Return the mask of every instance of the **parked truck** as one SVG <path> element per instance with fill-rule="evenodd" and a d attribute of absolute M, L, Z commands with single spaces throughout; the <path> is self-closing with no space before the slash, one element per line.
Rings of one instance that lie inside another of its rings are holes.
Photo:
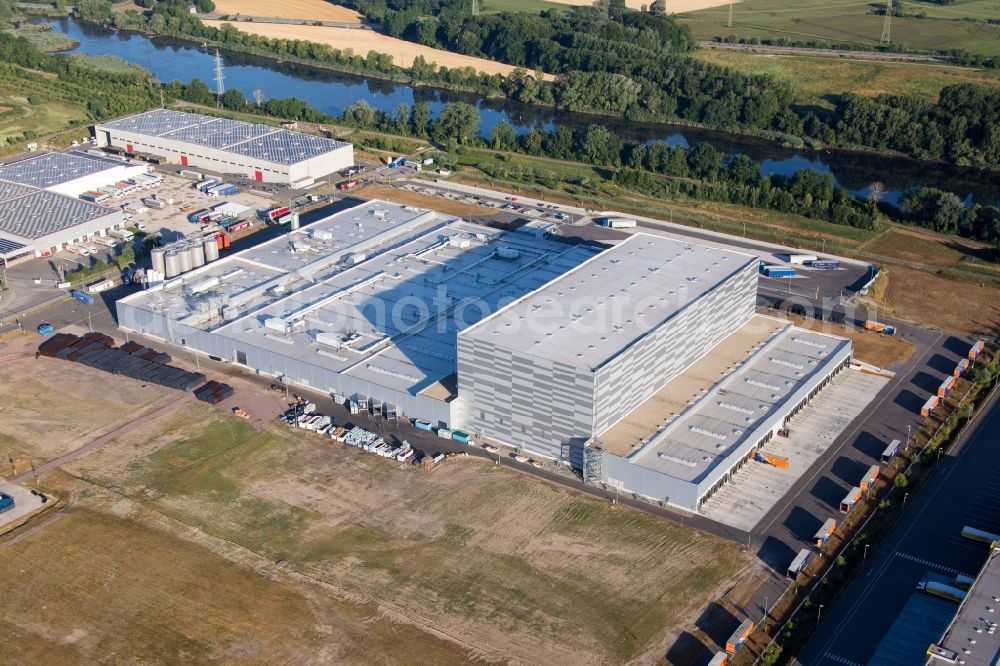
<path fill-rule="evenodd" d="M 938 396 L 943 398 L 948 396 L 955 385 L 957 380 L 955 376 L 951 376 L 946 378 L 938 388 Z"/>
<path fill-rule="evenodd" d="M 926 417 L 930 416 L 939 404 L 941 399 L 936 395 L 929 397 L 928 399 L 921 408 L 920 413 L 922 417 Z"/>
<path fill-rule="evenodd" d="M 869 491 L 873 486 L 880 472 L 880 467 L 877 465 L 871 465 L 860 482 L 860 488 L 864 491 Z"/>
<path fill-rule="evenodd" d="M 800 572 L 804 569 L 812 557 L 812 552 L 807 548 L 803 548 L 798 553 L 789 566 L 786 572 L 786 577 L 792 580 L 795 580 Z"/>
<path fill-rule="evenodd" d="M 840 509 L 841 513 L 848 514 L 853 508 L 861 497 L 862 491 L 860 487 L 853 487 L 842 501 L 840 505 Z"/>
<path fill-rule="evenodd" d="M 638 225 L 635 219 L 624 217 L 601 217 L 596 219 L 596 223 L 603 227 L 615 229 L 634 228 Z"/>
<path fill-rule="evenodd" d="M 960 360 L 953 371 L 953 376 L 957 378 L 963 376 L 968 370 L 970 366 L 970 361 L 966 358 Z"/>
<path fill-rule="evenodd" d="M 815 543 L 817 548 L 822 548 L 835 531 L 837 524 L 836 520 L 832 518 L 828 518 L 814 536 Z"/>
<path fill-rule="evenodd" d="M 959 603 L 963 601 L 966 595 L 965 591 L 956 587 L 939 582 L 922 580 L 917 585 L 917 590 L 938 596 Z"/>
<path fill-rule="evenodd" d="M 881 462 L 884 464 L 888 464 L 898 453 L 902 447 L 902 440 L 894 439 L 883 452 L 881 458 Z"/>
<path fill-rule="evenodd" d="M 979 340 L 971 347 L 967 355 L 970 360 L 975 360 L 978 356 L 984 349 L 985 345 L 985 340 Z"/>
<path fill-rule="evenodd" d="M 795 268 L 774 266 L 765 266 L 762 271 L 765 277 L 774 278 L 788 278 L 793 277 L 797 274 Z"/>
<path fill-rule="evenodd" d="M 1000 542 L 1000 536 L 989 532 L 968 526 L 964 526 L 961 534 L 963 537 L 991 544 L 995 542 Z"/>
<path fill-rule="evenodd" d="M 108 235 L 119 240 L 123 242 L 129 242 L 133 240 L 134 236 L 132 232 L 127 229 L 113 229 L 108 232 Z"/>
<path fill-rule="evenodd" d="M 875 320 L 866 320 L 864 326 L 865 329 L 878 333 L 889 335 L 895 335 L 896 331 L 894 326 L 882 323 Z"/>
<path fill-rule="evenodd" d="M 84 304 L 90 305 L 94 303 L 94 298 L 90 295 L 84 292 L 75 289 L 70 291 L 70 294 L 72 298 Z"/>
<path fill-rule="evenodd" d="M 733 654 L 739 650 L 743 645 L 752 632 L 755 625 L 751 620 L 748 619 L 743 621 L 737 629 L 733 633 L 727 641 L 725 646 L 726 652 Z"/>

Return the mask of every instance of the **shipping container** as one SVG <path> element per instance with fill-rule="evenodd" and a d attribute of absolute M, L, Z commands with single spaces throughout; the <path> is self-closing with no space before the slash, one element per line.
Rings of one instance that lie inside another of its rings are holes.
<path fill-rule="evenodd" d="M 969 359 L 961 359 L 954 369 L 953 374 L 954 377 L 960 377 L 965 374 L 968 369 L 970 364 Z"/>
<path fill-rule="evenodd" d="M 971 347 L 968 353 L 968 359 L 975 360 L 978 356 L 984 349 L 985 345 L 985 340 L 979 340 Z"/>
<path fill-rule="evenodd" d="M 94 303 L 94 298 L 90 295 L 84 292 L 80 291 L 74 289 L 69 292 L 72 298 L 82 303 L 89 305 Z"/>
<path fill-rule="evenodd" d="M 178 173 L 180 176 L 196 180 L 200 180 L 203 179 L 203 173 L 191 170 L 180 170 Z"/>
<path fill-rule="evenodd" d="M 823 547 L 829 538 L 832 536 L 836 529 L 837 523 L 835 519 L 829 518 L 824 523 L 814 536 L 815 543 L 818 548 Z"/>
<path fill-rule="evenodd" d="M 461 430 L 453 430 L 451 435 L 453 439 L 462 443 L 469 443 L 470 439 L 470 435 L 466 432 Z"/>
<path fill-rule="evenodd" d="M 417 429 L 426 431 L 430 431 L 434 428 L 430 422 L 420 419 L 414 419 L 414 425 Z"/>
<path fill-rule="evenodd" d="M 936 396 L 932 396 L 925 402 L 920 411 L 921 416 L 926 417 L 933 413 L 933 412 L 939 404 L 940 398 Z"/>
<path fill-rule="evenodd" d="M 727 641 L 725 648 L 728 653 L 732 654 L 739 650 L 742 646 L 753 630 L 754 626 L 754 622 L 748 619 L 743 621 L 740 625 Z"/>
<path fill-rule="evenodd" d="M 865 491 L 869 491 L 873 486 L 880 472 L 880 467 L 877 465 L 871 465 L 864 476 L 860 483 L 860 488 Z"/>
<path fill-rule="evenodd" d="M 947 397 L 956 384 L 956 377 L 950 376 L 942 382 L 942 384 L 938 387 L 938 391 L 937 393 L 939 397 Z"/>
<path fill-rule="evenodd" d="M 601 217 L 596 220 L 599 225 L 608 228 L 616 229 L 629 228 L 634 228 L 638 225 L 635 219 L 623 217 Z"/>
<path fill-rule="evenodd" d="M 850 512 L 861 497 L 862 491 L 860 487 L 854 487 L 841 502 L 840 507 L 840 511 L 846 514 Z"/>
<path fill-rule="evenodd" d="M 793 580 L 797 577 L 799 573 L 803 570 L 810 560 L 812 556 L 812 552 L 807 548 L 803 548 L 798 553 L 789 566 L 786 572 L 786 577 Z"/>
<path fill-rule="evenodd" d="M 881 460 L 883 464 L 888 464 L 898 453 L 902 447 L 902 441 L 895 438 L 882 453 Z"/>
<path fill-rule="evenodd" d="M 813 262 L 819 259 L 817 256 L 808 254 L 789 254 L 785 255 L 789 263 L 803 265 L 809 262 Z"/>
<path fill-rule="evenodd" d="M 275 222 L 279 218 L 290 212 L 290 209 L 287 207 L 280 207 L 278 208 L 272 209 L 265 212 L 264 215 L 265 220 L 269 222 Z"/>
<path fill-rule="evenodd" d="M 439 428 L 437 432 L 438 437 L 444 439 L 452 439 L 452 431 L 446 428 Z"/>

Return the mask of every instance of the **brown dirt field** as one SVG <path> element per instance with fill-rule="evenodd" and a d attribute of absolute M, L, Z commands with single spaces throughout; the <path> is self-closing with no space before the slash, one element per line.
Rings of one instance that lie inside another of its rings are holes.
<path fill-rule="evenodd" d="M 514 70 L 513 66 L 485 59 L 456 54 L 391 37 L 371 30 L 282 24 L 242 23 L 232 24 L 241 31 L 273 38 L 296 39 L 326 44 L 341 51 L 351 49 L 357 55 L 364 57 L 371 51 L 389 54 L 397 66 L 410 67 L 417 56 L 423 56 L 427 62 L 450 68 L 470 67 L 486 73 L 507 75 Z M 225 21 L 205 20 L 205 25 L 220 27 Z"/>
<path fill-rule="evenodd" d="M 491 209 L 486 208 L 437 196 L 414 192 L 400 188 L 391 187 L 386 185 L 371 184 L 357 191 L 366 197 L 380 199 L 401 204 L 409 205 L 436 210 L 443 213 L 464 217 L 482 216 L 487 214 Z"/>
<path fill-rule="evenodd" d="M 277 425 L 255 434 L 244 422 L 197 403 L 189 413 L 153 423 L 71 465 L 67 471 L 141 503 L 204 534 L 223 539 L 271 561 L 288 560 L 287 570 L 320 581 L 342 599 L 373 601 L 388 615 L 439 632 L 487 659 L 545 663 L 620 663 L 641 654 L 663 653 L 672 630 L 693 620 L 724 583 L 745 572 L 752 557 L 737 546 L 671 523 L 564 491 L 532 478 L 477 461 L 453 462 L 428 473 Z"/>
<path fill-rule="evenodd" d="M 270 0 L 219 0 L 215 3 L 216 9 L 214 13 L 220 15 L 240 15 L 260 17 L 276 17 L 290 19 L 319 20 L 346 22 L 358 22 L 363 20 L 363 16 L 352 9 L 322 0 L 285 0 L 278 4 Z"/>
<path fill-rule="evenodd" d="M 667 5 L 667 11 L 671 13 L 684 13 L 707 9 L 728 4 L 730 0 L 668 0 Z M 594 3 L 589 0 L 550 0 L 550 1 L 575 6 L 590 5 Z M 626 0 L 626 6 L 637 10 L 650 4 L 647 0 Z"/>
<path fill-rule="evenodd" d="M 854 357 L 861 361 L 886 369 L 895 363 L 903 363 L 909 359 L 916 350 L 915 345 L 900 336 L 888 336 L 878 334 L 851 326 L 784 313 L 774 315 L 788 319 L 800 327 L 832 335 L 850 338 L 854 345 Z"/>
<path fill-rule="evenodd" d="M 965 333 L 995 335 L 1000 328 L 1000 287 L 990 280 L 970 280 L 948 275 L 940 275 L 892 264 L 884 267 L 883 272 L 868 300 L 898 319 L 931 325 L 945 330 Z"/>
<path fill-rule="evenodd" d="M 319 663 L 380 664 L 403 663 L 413 654 L 428 655 L 428 663 L 469 664 L 469 657 L 451 645 L 408 626 L 386 622 L 372 606 L 346 604 L 331 597 L 322 588 L 272 570 L 259 571 L 233 563 L 203 547 L 142 524 L 140 520 L 112 516 L 95 508 L 94 498 L 24 536 L 0 543 L 0 584 L 6 592 L 0 599 L 0 633 L 6 662 L 23 664 L 138 663 Z"/>
<path fill-rule="evenodd" d="M 71 362 L 46 358 L 34 359 L 34 353 L 43 338 L 32 333 L 5 342 L 0 352 L 3 356 L 4 376 L 0 383 L 0 452 L 19 458 L 31 458 L 36 466 L 76 448 L 87 441 L 134 418 L 135 414 L 157 403 L 177 397 L 176 391 L 101 372 Z M 12 472 L 8 464 L 0 465 L 0 474 L 10 476 Z"/>

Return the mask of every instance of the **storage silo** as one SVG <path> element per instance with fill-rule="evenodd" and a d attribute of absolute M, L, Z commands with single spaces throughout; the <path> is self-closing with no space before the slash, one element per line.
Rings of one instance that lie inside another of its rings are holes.
<path fill-rule="evenodd" d="M 204 258 L 206 262 L 211 262 L 217 260 L 219 256 L 218 240 L 214 237 L 210 237 L 204 240 L 203 246 Z"/>
<path fill-rule="evenodd" d="M 192 259 L 188 247 L 183 247 L 177 250 L 180 272 L 185 273 L 192 269 Z"/>
<path fill-rule="evenodd" d="M 167 279 L 175 277 L 181 273 L 181 267 L 180 258 L 177 252 L 173 250 L 165 252 L 164 259 L 165 262 L 164 275 Z"/>
<path fill-rule="evenodd" d="M 197 268 L 203 266 L 205 263 L 205 257 L 203 244 L 195 243 L 189 248 L 188 252 L 190 256 L 192 268 Z"/>
<path fill-rule="evenodd" d="M 300 227 L 299 217 L 298 213 L 291 213 L 290 226 L 290 230 L 298 230 Z"/>
<path fill-rule="evenodd" d="M 165 263 L 164 256 L 166 251 L 162 248 L 155 248 L 151 250 L 151 255 L 152 269 L 162 274 L 165 274 Z"/>

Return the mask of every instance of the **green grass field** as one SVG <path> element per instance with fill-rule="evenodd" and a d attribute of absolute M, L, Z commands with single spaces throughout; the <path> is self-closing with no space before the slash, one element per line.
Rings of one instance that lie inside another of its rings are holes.
<path fill-rule="evenodd" d="M 697 39 L 707 40 L 732 35 L 748 38 L 787 39 L 801 41 L 822 40 L 868 46 L 878 45 L 883 25 L 883 17 L 872 10 L 880 3 L 869 0 L 843 0 L 835 2 L 824 0 L 805 0 L 791 4 L 781 0 L 745 0 L 734 5 L 733 27 L 727 27 L 728 5 L 687 14 L 680 20 L 690 26 Z M 914 50 L 934 51 L 961 48 L 980 55 L 1000 55 L 1000 25 L 987 25 L 984 19 L 1000 17 L 1000 0 L 960 0 L 953 5 L 940 6 L 924 2 L 909 1 L 904 3 L 908 11 L 926 11 L 929 18 L 895 17 L 892 21 L 892 41 Z M 978 22 L 968 22 L 961 19 L 973 19 Z"/>
<path fill-rule="evenodd" d="M 91 68 L 117 73 L 144 73 L 142 68 L 116 56 L 108 55 L 98 55 L 83 53 L 72 53 L 69 57 L 81 64 Z"/>
<path fill-rule="evenodd" d="M 482 13 L 499 13 L 505 11 L 509 11 L 513 12 L 518 11 L 537 13 L 548 10 L 564 11 L 570 7 L 568 5 L 552 2 L 548 2 L 545 0 L 481 0 L 480 7 Z"/>
<path fill-rule="evenodd" d="M 79 99 L 48 77 L 30 72 L 23 77 L 16 76 L 6 71 L 0 71 L 0 147 L 7 147 L 7 137 L 23 137 L 26 131 L 35 132 L 39 137 L 66 129 L 73 123 L 83 123 L 87 120 L 86 101 Z M 37 104 L 29 104 L 28 97 L 37 98 Z"/>
<path fill-rule="evenodd" d="M 7 31 L 11 34 L 28 39 L 31 43 L 39 49 L 46 52 L 55 52 L 64 51 L 76 46 L 77 42 L 64 34 L 47 28 L 49 24 L 27 24 L 21 28 Z"/>
<path fill-rule="evenodd" d="M 703 49 L 695 55 L 699 59 L 754 74 L 766 74 L 792 82 L 799 103 L 831 107 L 830 95 L 849 91 L 864 95 L 876 95 L 886 93 L 910 95 L 936 102 L 940 90 L 945 86 L 963 83 L 974 83 L 1000 87 L 1000 70 L 983 70 L 938 64 L 876 61 L 851 58 L 764 54 L 739 51 Z"/>

